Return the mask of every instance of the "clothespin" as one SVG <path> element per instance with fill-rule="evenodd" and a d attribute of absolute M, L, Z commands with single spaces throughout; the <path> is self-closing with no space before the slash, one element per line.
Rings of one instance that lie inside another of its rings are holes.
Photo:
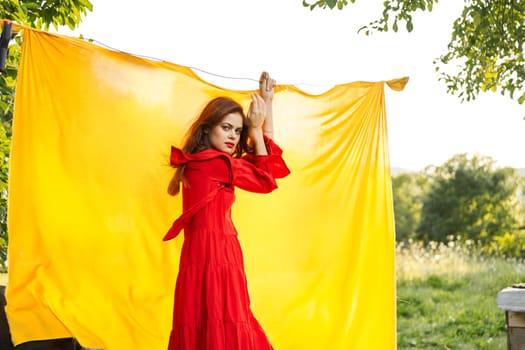
<path fill-rule="evenodd" d="M 9 20 L 5 20 L 4 19 L 2 32 L 0 38 L 0 72 L 4 74 L 6 67 L 6 63 L 9 43 L 13 36 L 12 35 L 12 24 Z"/>

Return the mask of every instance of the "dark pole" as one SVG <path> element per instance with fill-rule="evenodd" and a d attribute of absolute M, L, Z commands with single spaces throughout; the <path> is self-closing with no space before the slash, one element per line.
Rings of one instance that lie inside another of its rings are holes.
<path fill-rule="evenodd" d="M 0 72 L 4 73 L 6 69 L 6 64 L 8 49 L 9 41 L 11 40 L 12 36 L 12 24 L 6 21 L 5 20 L 3 27 L 2 33 L 0 37 Z"/>

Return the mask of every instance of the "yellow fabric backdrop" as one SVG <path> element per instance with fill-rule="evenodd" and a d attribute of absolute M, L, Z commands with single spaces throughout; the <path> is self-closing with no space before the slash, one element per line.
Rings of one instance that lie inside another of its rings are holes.
<path fill-rule="evenodd" d="M 168 166 L 169 146 L 178 145 L 191 121 L 209 99 L 219 95 L 228 95 L 248 106 L 249 91 L 231 91 L 205 82 L 186 67 L 140 58 L 102 48 L 79 39 L 23 29 L 23 53 L 17 83 L 9 187 L 9 269 L 7 293 L 7 312 L 14 342 L 75 336 L 83 346 L 117 350 L 165 350 L 171 326 L 173 295 L 182 235 L 172 242 L 162 242 L 162 237 L 181 210 L 180 198 L 166 195 L 166 186 L 173 172 Z M 276 139 L 293 174 L 279 182 L 280 188 L 269 196 L 238 191 L 234 214 L 244 252 L 253 309 L 276 350 L 317 349 L 388 350 L 396 347 L 393 211 L 385 109 L 384 82 L 357 82 L 337 86 L 322 95 L 309 95 L 291 86 L 279 85 L 274 100 Z M 388 82 L 400 89 L 406 81 Z"/>

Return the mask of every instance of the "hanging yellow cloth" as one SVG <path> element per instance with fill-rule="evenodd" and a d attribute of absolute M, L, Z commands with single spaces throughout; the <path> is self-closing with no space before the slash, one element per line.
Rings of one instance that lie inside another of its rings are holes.
<path fill-rule="evenodd" d="M 181 210 L 181 197 L 170 197 L 165 192 L 173 171 L 168 165 L 169 145 L 179 146 L 183 134 L 208 100 L 219 95 L 228 95 L 248 107 L 250 91 L 231 91 L 205 82 L 188 68 L 108 50 L 78 39 L 27 29 L 23 29 L 23 53 L 17 81 L 9 186 L 9 270 L 7 292 L 7 313 L 14 343 L 73 336 L 85 347 L 111 349 L 165 350 L 171 326 L 173 295 L 182 236 L 165 243 L 161 239 Z M 385 350 L 396 348 L 394 250 L 394 229 L 383 81 L 342 84 L 321 95 L 309 95 L 291 86 L 278 85 L 274 101 L 275 137 L 291 170 L 291 175 L 279 181 L 279 189 L 267 196 L 238 190 L 233 212 L 244 253 L 253 311 L 276 349 Z"/>

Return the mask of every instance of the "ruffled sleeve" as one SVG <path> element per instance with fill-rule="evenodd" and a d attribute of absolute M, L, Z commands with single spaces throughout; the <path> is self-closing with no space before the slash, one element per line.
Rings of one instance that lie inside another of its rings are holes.
<path fill-rule="evenodd" d="M 230 156 L 214 150 L 213 149 L 209 149 L 193 154 L 186 154 L 180 149 L 174 146 L 171 146 L 170 159 L 170 166 L 175 167 L 187 164 L 188 162 L 195 161 L 199 161 L 216 158 L 217 157 L 223 157 L 228 158 Z"/>
<path fill-rule="evenodd" d="M 282 157 L 283 150 L 270 138 L 264 135 L 264 139 L 268 155 L 246 155 L 241 158 L 255 165 L 257 168 L 262 169 L 269 173 L 275 178 L 283 178 L 290 174 L 290 171 Z"/>
<path fill-rule="evenodd" d="M 270 192 L 277 188 L 276 178 L 283 178 L 288 175 L 290 171 L 282 157 L 282 149 L 269 138 L 265 136 L 265 144 L 269 155 L 246 155 L 239 159 L 234 159 L 233 164 L 233 179 L 234 185 L 240 188 L 251 192 L 266 193 Z"/>
<path fill-rule="evenodd" d="M 187 163 L 188 159 L 187 158 L 182 151 L 182 150 L 174 146 L 171 146 L 170 161 L 170 166 L 172 167 L 176 167 L 184 164 Z"/>

